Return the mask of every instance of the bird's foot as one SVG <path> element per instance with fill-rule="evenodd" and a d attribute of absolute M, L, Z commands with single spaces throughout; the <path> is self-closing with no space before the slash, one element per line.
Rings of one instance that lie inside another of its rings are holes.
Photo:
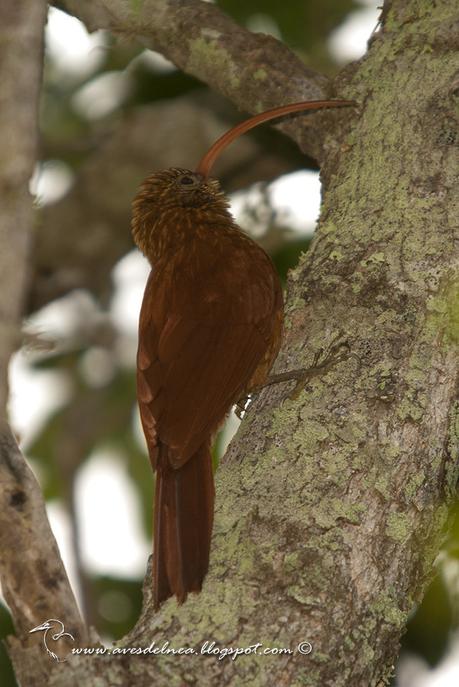
<path fill-rule="evenodd" d="M 350 347 L 347 341 L 339 341 L 331 345 L 327 351 L 321 348 L 315 353 L 311 367 L 292 370 L 269 376 L 265 383 L 253 391 L 257 394 L 262 388 L 275 384 L 296 381 L 296 385 L 289 396 L 290 399 L 296 399 L 308 383 L 315 377 L 319 376 L 349 356 Z"/>
<path fill-rule="evenodd" d="M 281 373 L 270 375 L 264 383 L 252 389 L 249 395 L 242 396 L 235 405 L 235 412 L 238 418 L 242 419 L 244 413 L 247 409 L 248 405 L 259 392 L 266 387 L 278 384 L 292 381 L 296 381 L 296 385 L 288 397 L 293 400 L 297 398 L 306 385 L 315 377 L 319 376 L 350 355 L 350 347 L 347 341 L 342 341 L 336 342 L 336 338 L 335 341 L 326 351 L 322 347 L 315 353 L 311 367 L 291 370 Z"/>
<path fill-rule="evenodd" d="M 332 344 L 328 350 L 321 348 L 315 353 L 312 365 L 302 370 L 302 374 L 292 378 L 298 380 L 293 390 L 289 395 L 289 399 L 297 399 L 301 392 L 314 377 L 318 377 L 332 368 L 338 363 L 346 359 L 349 355 L 350 351 L 350 347 L 347 341 L 342 341 L 338 343 Z"/>
<path fill-rule="evenodd" d="M 238 419 L 241 420 L 251 399 L 251 395 L 244 395 L 236 402 L 235 407 L 235 413 Z"/>

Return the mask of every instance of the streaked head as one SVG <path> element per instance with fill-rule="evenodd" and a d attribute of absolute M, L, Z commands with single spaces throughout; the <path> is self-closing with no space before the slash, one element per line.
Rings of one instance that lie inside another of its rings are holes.
<path fill-rule="evenodd" d="M 165 232 L 169 233 L 196 220 L 198 214 L 228 216 L 228 202 L 217 180 L 205 178 L 202 174 L 181 168 L 169 168 L 151 174 L 142 184 L 133 202 L 132 227 L 133 238 L 140 249 L 153 260 L 151 252 L 166 242 Z"/>
<path fill-rule="evenodd" d="M 153 173 L 143 182 L 135 199 L 133 205 L 134 214 L 139 211 L 147 212 L 152 211 L 154 207 L 160 206 L 162 210 L 173 207 L 202 207 L 220 200 L 224 197 L 217 180 L 204 178 L 201 174 L 182 168 L 170 168 Z"/>

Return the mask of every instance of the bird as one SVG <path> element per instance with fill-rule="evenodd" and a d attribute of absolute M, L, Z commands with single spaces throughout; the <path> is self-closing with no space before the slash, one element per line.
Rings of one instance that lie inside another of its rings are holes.
<path fill-rule="evenodd" d="M 64 624 L 59 619 L 49 619 L 46 621 L 28 632 L 31 633 L 39 631 L 43 631 L 43 642 L 46 650 L 49 656 L 58 662 L 65 662 L 67 658 L 61 658 L 53 651 L 49 648 L 47 643 L 48 639 L 47 637 L 49 630 L 60 628 L 60 630 L 51 635 L 51 639 L 56 642 L 62 638 L 67 637 L 74 641 L 75 641 L 73 635 L 65 631 Z"/>
<path fill-rule="evenodd" d="M 217 181 L 208 175 L 219 154 L 237 137 L 264 121 L 302 110 L 347 106 L 355 103 L 345 99 L 295 103 L 268 110 L 240 123 L 221 136 L 203 157 L 194 171 L 177 167 L 156 171 L 145 179 L 133 201 L 131 228 L 134 241 L 151 265 L 139 317 L 137 361 L 137 396 L 141 421 L 152 466 L 155 472 L 154 547 L 152 572 L 154 608 L 173 595 L 182 604 L 190 592 L 199 592 L 208 570 L 214 507 L 214 485 L 211 455 L 212 440 L 234 403 L 265 383 L 280 348 L 283 324 L 283 295 L 280 281 L 271 259 L 261 247 L 239 228 L 230 212 L 228 200 Z"/>

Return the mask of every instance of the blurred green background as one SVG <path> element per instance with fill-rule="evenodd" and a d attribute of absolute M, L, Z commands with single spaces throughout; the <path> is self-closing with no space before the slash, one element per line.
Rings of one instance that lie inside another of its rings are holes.
<path fill-rule="evenodd" d="M 82 550 L 77 482 L 87 462 L 100 453 L 119 463 L 136 496 L 146 559 L 150 545 L 153 479 L 139 430 L 135 400 L 135 327 L 122 324 L 130 303 L 119 306 L 120 285 L 115 272 L 100 272 L 96 266 L 90 275 L 59 280 L 52 255 L 43 254 L 33 275 L 38 286 L 28 301 L 30 340 L 19 366 L 23 376 L 46 373 L 51 395 L 55 388 L 57 401 L 45 411 L 34 428 L 20 427 L 29 459 L 41 483 L 47 502 L 66 514 L 69 548 L 80 600 L 88 619 L 107 642 L 122 636 L 135 624 L 141 608 L 142 567 L 135 574 L 105 574 L 88 563 Z M 211 111 L 222 129 L 241 118 L 235 109 L 196 80 L 147 55 L 140 45 L 103 34 L 94 44 L 88 44 L 88 60 L 80 64 L 63 64 L 58 44 L 67 41 L 68 24 L 54 12 L 49 35 L 41 110 L 41 175 L 36 182 L 38 198 L 37 233 L 53 223 L 77 245 L 78 236 L 73 224 L 93 222 L 96 231 L 99 216 L 112 228 L 119 258 L 134 248 L 129 235 L 129 200 L 152 161 L 134 157 L 128 133 L 132 122 L 141 128 L 159 105 L 182 101 L 192 108 L 199 104 Z M 253 145 L 221 173 L 226 190 L 239 192 L 240 220 L 248 231 L 252 231 L 270 253 L 283 279 L 309 245 L 311 225 L 293 228 L 273 205 L 268 184 L 281 174 L 307 167 L 314 169 L 313 161 L 305 160 L 290 141 L 268 127 L 249 135 Z M 220 0 L 217 4 L 237 21 L 253 30 L 273 33 L 298 53 L 309 67 L 333 75 L 347 58 L 336 50 L 336 38 L 361 15 L 377 16 L 376 2 L 359 3 L 352 0 L 291 0 L 284 4 L 275 0 Z M 423 658 L 432 666 L 442 660 L 457 622 L 457 585 L 459 549 L 459 518 L 456 510 L 453 529 L 438 562 L 437 574 L 422 604 L 413 612 L 402 648 Z M 15 683 L 6 652 L 0 644 L 0 686 L 13 687 Z M 0 638 L 14 631 L 6 606 L 0 603 Z M 213 451 L 216 465 L 232 430 L 222 431 Z M 241 192 L 257 180 L 263 182 L 251 196 Z M 154 139 L 156 131 L 145 128 L 138 135 Z M 21 399 L 17 399 L 17 418 L 20 426 Z M 191 125 L 185 116 L 181 125 L 185 131 Z M 61 320 L 55 331 L 48 322 Z M 129 162 L 129 173 L 122 167 L 124 158 Z M 120 560 L 127 555 L 120 549 Z"/>

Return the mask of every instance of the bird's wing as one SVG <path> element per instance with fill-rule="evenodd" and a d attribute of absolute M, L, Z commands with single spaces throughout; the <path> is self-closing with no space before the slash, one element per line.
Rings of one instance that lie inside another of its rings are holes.
<path fill-rule="evenodd" d="M 138 397 L 142 422 L 154 462 L 154 447 L 158 439 L 169 447 L 168 455 L 174 467 L 182 466 L 220 425 L 230 407 L 241 396 L 270 345 L 275 309 L 280 306 L 277 280 L 268 257 L 259 248 L 262 272 L 259 276 L 250 273 L 251 266 L 244 251 L 234 265 L 214 262 L 212 272 L 201 267 L 197 272 L 164 265 L 151 272 L 146 288 L 140 318 L 137 366 Z"/>

